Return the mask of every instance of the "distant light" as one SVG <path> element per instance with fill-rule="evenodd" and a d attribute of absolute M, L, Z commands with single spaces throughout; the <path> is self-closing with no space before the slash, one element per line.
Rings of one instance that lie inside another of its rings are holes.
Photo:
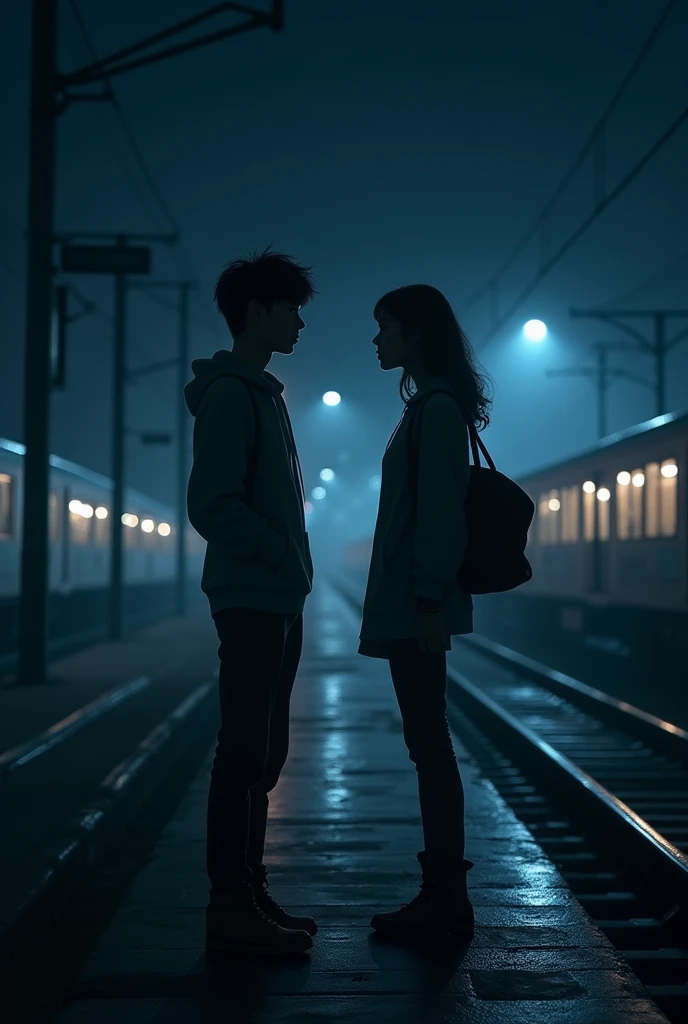
<path fill-rule="evenodd" d="M 326 495 L 326 489 L 322 487 L 316 487 L 311 491 L 312 497 L 316 500 L 322 500 Z"/>
<path fill-rule="evenodd" d="M 74 514 L 81 515 L 82 509 L 82 503 L 78 499 L 74 499 L 69 502 L 69 511 Z"/>
<path fill-rule="evenodd" d="M 160 536 L 166 537 L 171 534 L 171 528 L 169 524 L 163 522 L 158 525 L 158 532 Z"/>
<path fill-rule="evenodd" d="M 81 509 L 81 514 L 84 518 L 88 519 L 92 518 L 94 514 L 94 510 L 92 506 L 88 504 L 82 504 Z"/>
<path fill-rule="evenodd" d="M 644 485 L 645 479 L 644 473 L 640 472 L 635 472 L 632 477 L 632 483 L 634 487 L 641 487 Z"/>
<path fill-rule="evenodd" d="M 329 482 L 333 480 L 335 475 L 334 471 L 329 468 L 324 468 L 320 473 L 320 479 L 325 482 Z"/>
<path fill-rule="evenodd" d="M 524 337 L 531 342 L 538 343 L 544 340 L 547 335 L 547 326 L 543 321 L 536 319 L 532 319 L 525 323 L 523 330 Z"/>
<path fill-rule="evenodd" d="M 304 511 L 306 515 L 310 515 L 313 511 L 313 506 L 311 502 L 307 501 L 304 504 Z"/>
<path fill-rule="evenodd" d="M 552 511 L 559 511 L 561 506 L 559 499 L 554 498 L 549 500 L 549 509 Z"/>
<path fill-rule="evenodd" d="M 610 501 L 611 494 L 608 488 L 603 487 L 598 490 L 597 495 L 597 499 L 602 502 Z"/>
<path fill-rule="evenodd" d="M 661 475 L 666 478 L 672 478 L 677 476 L 678 472 L 678 466 L 674 463 L 667 463 L 662 465 L 661 470 Z"/>
<path fill-rule="evenodd" d="M 139 521 L 137 516 L 129 513 L 122 514 L 121 520 L 124 525 L 131 528 L 135 528 L 138 524 Z"/>
<path fill-rule="evenodd" d="M 333 391 L 329 391 L 324 394 L 322 399 L 323 403 L 329 406 L 333 407 L 338 405 L 341 401 L 341 397 L 338 392 Z"/>
<path fill-rule="evenodd" d="M 381 479 L 380 475 L 374 475 L 369 478 L 369 487 L 373 490 L 379 490 L 381 485 Z"/>
<path fill-rule="evenodd" d="M 100 520 L 105 520 L 108 516 L 108 512 L 107 508 L 101 506 L 96 508 L 95 513 L 96 518 Z"/>
<path fill-rule="evenodd" d="M 583 491 L 587 493 L 594 493 L 596 489 L 595 483 L 591 481 L 586 481 L 583 485 Z"/>
<path fill-rule="evenodd" d="M 631 474 L 626 471 L 620 471 L 617 476 L 617 482 L 622 486 L 626 486 L 630 484 L 631 480 Z"/>

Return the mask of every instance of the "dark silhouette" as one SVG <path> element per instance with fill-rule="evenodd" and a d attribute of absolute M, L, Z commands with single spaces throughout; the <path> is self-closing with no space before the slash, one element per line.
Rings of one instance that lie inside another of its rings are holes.
<path fill-rule="evenodd" d="M 387 446 L 382 465 L 381 491 L 360 634 L 359 654 L 387 659 L 403 722 L 404 739 L 417 771 L 424 847 L 417 855 L 424 879 L 417 898 L 394 913 L 374 915 L 370 925 L 389 937 L 410 938 L 447 933 L 465 942 L 473 937 L 474 917 L 465 879 L 473 863 L 465 860 L 464 793 L 446 716 L 446 651 L 451 649 L 451 636 L 473 631 L 472 598 L 456 579 L 468 542 L 463 508 L 469 480 L 468 424 L 483 427 L 489 422 L 486 381 L 477 370 L 470 347 L 444 295 L 428 285 L 412 285 L 390 292 L 377 302 L 374 313 L 380 329 L 374 341 L 382 369 L 403 368 L 399 391 L 406 408 Z M 408 431 L 416 418 L 414 443 L 417 448 L 413 492 L 408 454 Z"/>
<path fill-rule="evenodd" d="M 271 897 L 263 857 L 270 793 L 278 781 L 288 753 L 290 697 L 301 654 L 303 606 L 312 585 L 313 570 L 305 524 L 303 480 L 281 382 L 265 369 L 274 352 L 291 353 L 305 324 L 299 310 L 315 294 L 310 272 L 287 256 L 269 251 L 230 264 L 218 278 L 214 297 L 234 339 L 233 349 L 193 363 L 194 380 L 185 389 L 187 404 L 194 417 L 194 460 L 188 488 L 188 519 L 208 544 L 202 580 L 219 637 L 221 722 L 211 774 L 207 826 L 207 867 L 211 888 L 206 914 L 208 950 L 264 953 L 301 951 L 311 947 L 316 925 L 312 919 L 289 916 Z"/>

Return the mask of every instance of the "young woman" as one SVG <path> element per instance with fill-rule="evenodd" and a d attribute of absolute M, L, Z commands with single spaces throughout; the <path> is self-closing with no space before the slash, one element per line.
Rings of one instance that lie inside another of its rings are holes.
<path fill-rule="evenodd" d="M 467 892 L 466 875 L 473 863 L 464 859 L 464 793 L 446 717 L 446 651 L 451 649 L 451 636 L 472 632 L 472 599 L 455 580 L 467 545 L 463 507 L 469 476 L 468 423 L 482 429 L 489 421 L 486 381 L 476 368 L 470 346 L 445 296 L 429 285 L 411 285 L 391 291 L 379 300 L 373 313 L 380 329 L 373 342 L 383 371 L 401 367 L 400 395 L 405 404 L 404 413 L 387 446 L 382 465 L 381 491 L 362 620 L 359 654 L 389 660 L 391 676 L 402 717 L 404 739 L 418 775 L 419 797 L 425 849 L 417 854 L 424 878 L 419 896 L 396 912 L 374 915 L 370 926 L 390 937 L 411 938 L 450 933 L 462 941 L 471 941 L 474 928 L 473 910 Z"/>

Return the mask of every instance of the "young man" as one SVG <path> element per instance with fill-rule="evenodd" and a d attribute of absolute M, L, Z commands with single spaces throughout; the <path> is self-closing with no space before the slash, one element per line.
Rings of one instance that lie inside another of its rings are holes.
<path fill-rule="evenodd" d="M 202 580 L 219 638 L 221 726 L 211 773 L 207 823 L 207 867 L 211 888 L 206 914 L 207 949 L 262 953 L 301 951 L 310 948 L 317 928 L 313 919 L 290 917 L 270 896 L 263 856 L 270 792 L 277 783 L 288 753 L 290 698 L 302 648 L 302 611 L 312 584 L 313 569 L 305 526 L 303 481 L 290 421 L 282 395 L 284 385 L 265 369 L 274 353 L 292 354 L 304 323 L 298 311 L 315 293 L 310 272 L 286 256 L 271 251 L 229 264 L 218 278 L 214 297 L 234 340 L 233 349 L 192 363 L 195 378 L 185 389 L 186 402 L 194 418 L 194 460 L 188 488 L 189 522 L 208 543 Z"/>

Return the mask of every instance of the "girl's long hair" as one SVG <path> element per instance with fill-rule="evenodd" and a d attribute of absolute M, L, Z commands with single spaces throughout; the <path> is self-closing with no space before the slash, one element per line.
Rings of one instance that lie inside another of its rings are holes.
<path fill-rule="evenodd" d="M 454 390 L 466 422 L 481 430 L 489 424 L 491 378 L 477 363 L 469 342 L 445 296 L 434 287 L 420 284 L 403 286 L 389 292 L 376 302 L 374 313 L 376 319 L 382 311 L 401 323 L 403 332 L 416 328 L 419 332 L 418 352 L 424 367 L 434 376 L 444 377 Z M 415 392 L 410 373 L 405 369 L 400 381 L 399 390 L 405 405 Z"/>

